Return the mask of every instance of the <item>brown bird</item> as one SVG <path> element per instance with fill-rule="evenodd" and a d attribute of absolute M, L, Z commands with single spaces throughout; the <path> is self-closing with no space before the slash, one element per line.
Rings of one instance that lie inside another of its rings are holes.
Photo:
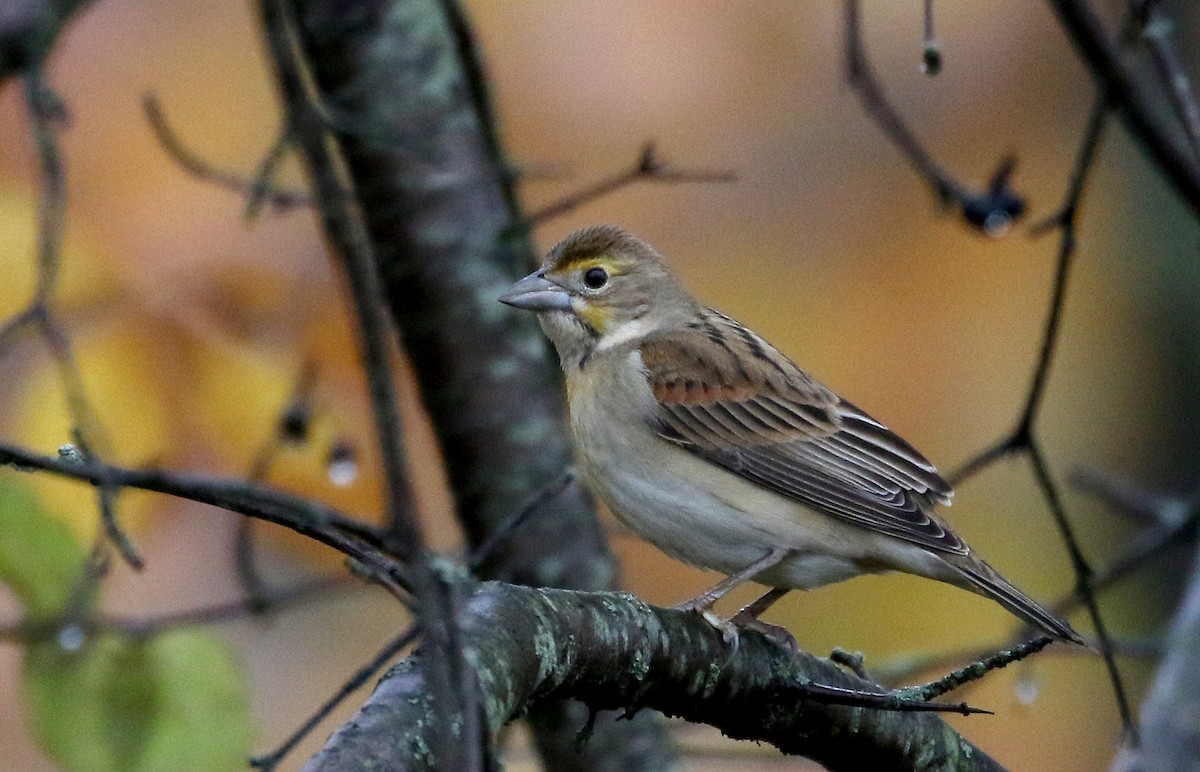
<path fill-rule="evenodd" d="M 937 504 L 949 504 L 953 490 L 927 459 L 887 427 L 812 378 L 756 333 L 729 317 L 697 302 L 681 285 L 652 246 L 614 226 L 597 226 L 574 232 L 550 251 L 543 266 L 511 287 L 499 300 L 512 306 L 537 312 L 542 328 L 556 348 L 566 375 L 572 434 L 582 475 L 618 518 L 640 536 L 681 561 L 726 573 L 728 578 L 680 607 L 701 612 L 729 633 L 743 626 L 769 628 L 756 617 L 790 589 L 810 589 L 865 573 L 900 571 L 942 581 L 993 599 L 1021 619 L 1055 637 L 1083 644 L 1071 626 L 1021 592 L 979 557 L 934 513 Z M 726 623 L 710 615 L 713 602 L 748 579 L 773 588 Z"/>

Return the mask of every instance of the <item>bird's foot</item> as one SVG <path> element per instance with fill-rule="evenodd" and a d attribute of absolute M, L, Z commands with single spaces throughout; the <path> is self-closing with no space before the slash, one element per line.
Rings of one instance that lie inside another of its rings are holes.
<path fill-rule="evenodd" d="M 764 622 L 759 619 L 749 616 L 742 618 L 743 614 L 739 613 L 727 622 L 737 630 L 752 630 L 758 632 L 784 649 L 790 654 L 796 654 L 799 650 L 798 644 L 792 634 L 785 628 Z"/>
<path fill-rule="evenodd" d="M 729 620 L 724 619 L 710 610 L 705 610 L 700 612 L 701 616 L 721 634 L 726 645 L 730 647 L 730 656 L 736 654 L 740 645 L 740 631 L 738 627 Z"/>
<path fill-rule="evenodd" d="M 724 641 L 731 648 L 730 657 L 739 650 L 741 631 L 751 630 L 759 633 L 792 654 L 796 653 L 799 649 L 797 642 L 790 632 L 782 627 L 764 622 L 748 613 L 739 613 L 729 619 L 725 619 L 712 611 L 710 607 L 702 604 L 694 604 L 690 601 L 673 607 L 677 610 L 693 612 L 698 614 L 715 629 L 720 632 Z"/>
<path fill-rule="evenodd" d="M 698 614 L 715 629 L 720 632 L 724 641 L 731 649 L 731 655 L 737 652 L 739 645 L 739 631 L 736 625 L 730 620 L 724 619 L 712 610 L 714 600 L 705 594 L 673 606 L 672 610 L 694 613 Z"/>

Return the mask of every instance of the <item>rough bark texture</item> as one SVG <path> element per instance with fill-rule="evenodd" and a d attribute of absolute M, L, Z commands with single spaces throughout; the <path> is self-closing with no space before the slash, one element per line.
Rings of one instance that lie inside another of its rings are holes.
<path fill-rule="evenodd" d="M 804 654 L 792 655 L 758 634 L 746 633 L 733 657 L 719 633 L 697 615 L 654 608 L 626 594 L 573 592 L 490 583 L 481 585 L 467 603 L 461 622 L 482 689 L 487 724 L 494 730 L 521 714 L 524 706 L 562 697 L 576 697 L 596 709 L 642 706 L 716 726 L 731 737 L 769 742 L 787 753 L 809 756 L 833 769 L 912 770 L 1000 770 L 1000 765 L 961 737 L 936 715 L 828 705 L 806 699 L 805 686 L 810 683 L 881 692 L 878 686 L 843 671 L 829 661 Z M 340 729 L 306 769 L 310 772 L 363 769 L 432 769 L 437 762 L 426 739 L 429 725 L 420 653 L 393 668 L 358 715 Z"/>
<path fill-rule="evenodd" d="M 461 520 L 472 546 L 478 546 L 542 488 L 558 479 L 572 461 L 565 426 L 565 406 L 557 365 L 534 320 L 495 301 L 503 289 L 529 270 L 534 260 L 527 234 L 523 231 L 491 124 L 481 79 L 463 53 L 471 50 L 457 9 L 449 1 L 301 0 L 302 37 L 317 83 L 334 121 L 387 286 L 390 307 L 419 380 L 423 398 L 441 443 Z M 596 590 L 615 587 L 616 568 L 588 498 L 575 486 L 552 498 L 482 565 L 482 575 L 521 583 Z M 547 704 L 529 716 L 546 763 L 553 768 L 599 768 L 614 762 L 627 769 L 669 767 L 664 735 L 653 721 L 607 723 L 597 727 L 597 747 L 617 749 L 615 759 L 596 756 L 593 765 L 570 749 L 577 727 L 567 706 Z"/>
<path fill-rule="evenodd" d="M 1153 684 L 1141 710 L 1141 745 L 1137 748 L 1125 748 L 1117 758 L 1114 769 L 1123 772 L 1150 770 L 1165 772 L 1195 770 L 1200 762 L 1200 637 L 1200 550 L 1197 550 L 1190 575 L 1190 581 L 1172 623 L 1166 651 Z"/>

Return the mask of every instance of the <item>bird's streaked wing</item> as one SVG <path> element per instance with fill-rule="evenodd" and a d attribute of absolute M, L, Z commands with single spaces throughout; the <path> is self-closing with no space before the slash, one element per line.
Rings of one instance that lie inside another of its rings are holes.
<path fill-rule="evenodd" d="M 639 350 L 659 406 L 654 427 L 663 437 L 751 481 L 827 514 L 942 552 L 967 554 L 965 544 L 931 513 L 935 502 L 948 503 L 953 491 L 929 461 L 895 433 L 814 380 L 752 331 L 710 308 L 685 330 L 648 337 Z"/>

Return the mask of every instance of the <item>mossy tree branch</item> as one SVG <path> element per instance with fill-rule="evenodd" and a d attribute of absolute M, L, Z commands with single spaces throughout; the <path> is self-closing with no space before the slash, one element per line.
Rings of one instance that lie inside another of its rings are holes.
<path fill-rule="evenodd" d="M 653 708 L 691 721 L 712 724 L 731 737 L 769 742 L 786 753 L 805 755 L 835 769 L 997 770 L 1000 766 L 932 713 L 903 712 L 827 704 L 810 693 L 815 684 L 883 692 L 879 686 L 844 671 L 826 659 L 791 653 L 756 633 L 745 633 L 734 655 L 719 633 L 697 615 L 652 607 L 624 593 L 584 593 L 487 583 L 478 586 L 465 605 L 460 624 L 481 686 L 487 723 L 494 730 L 544 701 L 567 697 L 583 700 L 592 710 Z M 310 772 L 360 769 L 366 764 L 389 769 L 433 769 L 437 761 L 429 755 L 429 714 L 420 652 L 391 669 L 356 717 L 343 726 L 306 768 Z"/>

